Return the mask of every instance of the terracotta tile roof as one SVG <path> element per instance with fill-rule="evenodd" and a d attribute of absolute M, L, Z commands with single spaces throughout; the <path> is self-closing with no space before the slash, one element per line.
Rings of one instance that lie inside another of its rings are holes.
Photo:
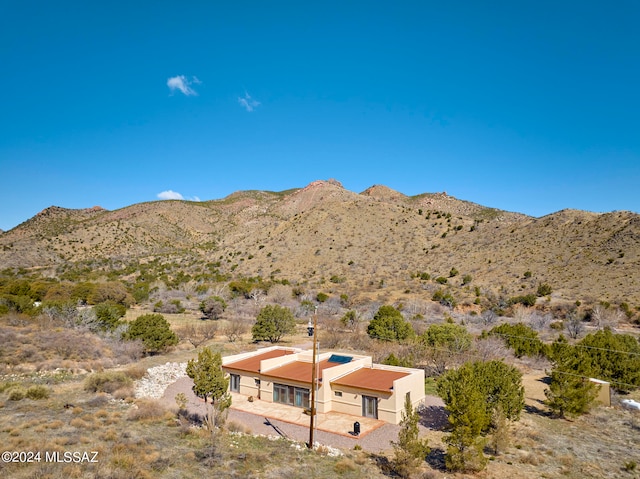
<path fill-rule="evenodd" d="M 288 350 L 276 349 L 277 350 L 272 350 L 230 363 L 224 365 L 222 369 L 231 369 L 255 373 L 260 373 L 260 365 L 262 360 L 270 359 L 293 354 L 296 352 Z"/>
<path fill-rule="evenodd" d="M 311 384 L 312 378 L 312 363 L 303 361 L 294 361 L 294 362 L 281 366 L 263 373 L 264 375 L 279 379 L 291 380 Z M 324 369 L 341 365 L 340 363 L 330 362 L 326 359 L 318 362 L 319 378 L 320 380 L 322 377 L 322 372 Z"/>
<path fill-rule="evenodd" d="M 393 386 L 393 382 L 398 379 L 410 375 L 407 373 L 397 371 L 365 367 L 334 380 L 331 384 L 339 386 L 347 386 L 375 391 L 386 392 L 390 392 Z"/>

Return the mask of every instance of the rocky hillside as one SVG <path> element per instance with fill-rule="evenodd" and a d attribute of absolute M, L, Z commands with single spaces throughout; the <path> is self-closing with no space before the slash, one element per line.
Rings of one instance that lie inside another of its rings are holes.
<path fill-rule="evenodd" d="M 566 210 L 540 218 L 485 207 L 441 193 L 427 193 L 411 197 L 377 184 L 358 194 L 345 189 L 335 180 L 313 182 L 305 187 L 281 192 L 240 191 L 218 200 L 202 202 L 164 201 L 137 204 L 112 212 L 97 207 L 75 211 L 53 206 L 13 229 L 0 235 L 0 268 L 31 268 L 45 274 L 56 275 L 70 268 L 81 266 L 95 272 L 154 262 L 192 275 L 213 270 L 228 277 L 270 277 L 363 294 L 428 295 L 437 287 L 457 288 L 459 294 L 472 299 L 476 286 L 485 293 L 507 297 L 534 292 L 539 283 L 547 283 L 553 287 L 552 301 L 624 301 L 634 306 L 640 304 L 640 216 L 627 211 L 603 214 Z M 420 272 L 449 278 L 445 286 L 414 277 Z"/>

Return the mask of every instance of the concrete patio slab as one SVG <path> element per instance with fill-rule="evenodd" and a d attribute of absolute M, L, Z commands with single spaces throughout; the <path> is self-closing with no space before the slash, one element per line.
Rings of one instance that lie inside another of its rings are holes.
<path fill-rule="evenodd" d="M 310 423 L 310 416 L 305 413 L 304 409 L 256 399 L 250 402 L 247 396 L 232 393 L 232 404 L 231 408 L 268 418 L 275 419 L 297 425 L 309 427 Z M 315 429 L 354 438 L 363 437 L 387 423 L 380 420 L 334 412 L 317 413 Z M 360 436 L 355 436 L 353 432 L 355 422 L 360 422 Z"/>

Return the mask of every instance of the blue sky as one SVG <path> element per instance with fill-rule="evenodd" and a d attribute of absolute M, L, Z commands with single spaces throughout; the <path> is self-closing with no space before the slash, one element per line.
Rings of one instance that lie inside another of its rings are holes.
<path fill-rule="evenodd" d="M 347 189 L 359 192 L 374 184 L 383 184 L 409 195 L 440 191 L 488 206 L 540 216 L 568 207 L 593 211 L 640 210 L 640 3 L 633 1 L 534 1 L 450 2 L 410 1 L 170 2 L 158 1 L 114 2 L 0 0 L 0 229 L 10 229 L 48 206 L 117 208 L 179 194 L 186 199 L 214 200 L 241 189 L 281 190 L 303 186 L 316 179 L 337 178 Z"/>

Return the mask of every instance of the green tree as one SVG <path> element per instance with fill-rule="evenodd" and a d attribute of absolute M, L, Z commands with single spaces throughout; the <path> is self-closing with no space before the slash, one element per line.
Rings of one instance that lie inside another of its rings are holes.
<path fill-rule="evenodd" d="M 191 378 L 194 383 L 193 390 L 196 396 L 203 398 L 206 403 L 210 396 L 212 405 L 218 403 L 225 409 L 229 407 L 231 403 L 231 397 L 228 391 L 229 384 L 229 380 L 222 369 L 222 358 L 219 352 L 214 353 L 210 348 L 203 348 L 198 353 L 197 359 L 192 359 L 188 361 L 186 370 L 187 376 Z"/>
<path fill-rule="evenodd" d="M 122 323 L 121 318 L 125 315 L 127 308 L 123 305 L 110 300 L 97 304 L 93 307 L 100 329 L 107 331 L 111 331 L 117 328 Z"/>
<path fill-rule="evenodd" d="M 442 323 L 440 324 L 433 324 L 424 332 L 420 338 L 422 342 L 427 348 L 426 353 L 428 358 L 433 365 L 435 374 L 439 375 L 444 373 L 448 365 L 462 353 L 470 349 L 472 342 L 472 336 L 464 326 L 453 323 Z"/>
<path fill-rule="evenodd" d="M 634 336 L 623 334 L 616 334 L 608 329 L 589 334 L 582 339 L 578 344 L 591 359 L 593 377 L 611 382 L 613 387 L 619 390 L 628 391 L 640 386 L 640 344 Z"/>
<path fill-rule="evenodd" d="M 207 398 L 211 397 L 211 405 L 206 410 L 204 424 L 211 436 L 211 454 L 215 451 L 219 427 L 223 425 L 232 400 L 231 395 L 228 390 L 229 382 L 222 369 L 222 359 L 219 352 L 213 353 L 210 348 L 205 348 L 198 353 L 197 360 L 191 359 L 187 365 L 187 375 L 193 379 L 194 383 L 193 390 L 196 395 L 203 398 L 206 406 Z"/>
<path fill-rule="evenodd" d="M 414 336 L 415 334 L 410 323 L 404 319 L 400 311 L 389 305 L 382 305 L 368 325 L 367 332 L 371 338 L 392 341 L 402 341 Z"/>
<path fill-rule="evenodd" d="M 394 366 L 398 366 L 410 368 L 414 367 L 414 365 L 410 358 L 406 357 L 397 357 L 394 353 L 390 353 L 382 362 L 382 364 Z"/>
<path fill-rule="evenodd" d="M 392 442 L 394 453 L 394 468 L 397 474 L 404 478 L 409 477 L 419 466 L 425 459 L 430 450 L 427 439 L 420 439 L 418 425 L 420 417 L 417 411 L 413 408 L 410 398 L 406 396 L 400 424 L 400 430 L 398 434 L 398 442 Z"/>
<path fill-rule="evenodd" d="M 544 391 L 547 398 L 546 403 L 553 413 L 562 418 L 568 416 L 572 417 L 587 413 L 597 393 L 597 386 L 587 379 L 591 374 L 591 359 L 585 349 L 570 345 L 562 335 L 551 346 L 550 358 L 553 365 L 549 388 Z"/>
<path fill-rule="evenodd" d="M 289 308 L 278 306 L 280 305 L 267 305 L 261 309 L 256 319 L 256 322 L 252 328 L 253 341 L 267 340 L 273 343 L 279 342 L 284 335 L 295 333 L 295 320 L 293 314 Z"/>
<path fill-rule="evenodd" d="M 108 282 L 106 283 L 102 283 L 96 284 L 92 290 L 88 295 L 87 300 L 89 304 L 96 304 L 110 300 L 116 303 L 122 304 L 129 307 L 134 301 L 133 297 L 122 283 L 118 282 Z"/>
<path fill-rule="evenodd" d="M 521 373 L 515 368 L 500 361 L 478 362 L 467 363 L 456 370 L 447 371 L 438 381 L 437 389 L 447 408 L 452 431 L 444 440 L 449 446 L 447 452 L 447 467 L 452 471 L 481 470 L 487 462 L 482 453 L 483 442 L 480 436 L 490 431 L 493 417 L 503 415 L 505 419 L 512 421 L 518 420 L 524 405 L 524 391 Z"/>
<path fill-rule="evenodd" d="M 539 338 L 536 331 L 522 323 L 512 324 L 505 323 L 491 329 L 488 335 L 495 335 L 501 337 L 509 348 L 513 349 L 515 356 L 519 358 L 523 356 L 535 357 L 536 356 L 545 355 L 547 351 L 545 346 Z"/>
<path fill-rule="evenodd" d="M 349 328 L 350 329 L 355 329 L 358 320 L 356 311 L 354 310 L 348 310 L 343 316 L 340 320 L 341 324 L 345 327 Z"/>
<path fill-rule="evenodd" d="M 227 305 L 223 298 L 217 296 L 213 296 L 203 300 L 200 304 L 200 310 L 204 316 L 208 319 L 212 319 L 216 320 L 220 318 L 227 306 Z"/>
<path fill-rule="evenodd" d="M 477 471 L 483 469 L 487 462 L 482 452 L 483 443 L 480 437 L 481 432 L 489 426 L 491 418 L 488 414 L 483 402 L 484 398 L 479 384 L 479 380 L 472 369 L 463 367 L 457 370 L 450 371 L 439 379 L 437 386 L 438 392 L 446 404 L 446 408 L 449 413 L 448 420 L 451 427 L 451 433 L 444 437 L 444 442 L 448 445 L 445 460 L 446 468 L 452 471 Z"/>
<path fill-rule="evenodd" d="M 148 314 L 140 316 L 130 323 L 128 329 L 122 336 L 128 340 L 134 340 L 138 339 L 142 341 L 146 353 L 156 353 L 164 350 L 171 346 L 176 345 L 179 341 L 177 335 L 171 330 L 170 325 L 161 314 Z"/>

